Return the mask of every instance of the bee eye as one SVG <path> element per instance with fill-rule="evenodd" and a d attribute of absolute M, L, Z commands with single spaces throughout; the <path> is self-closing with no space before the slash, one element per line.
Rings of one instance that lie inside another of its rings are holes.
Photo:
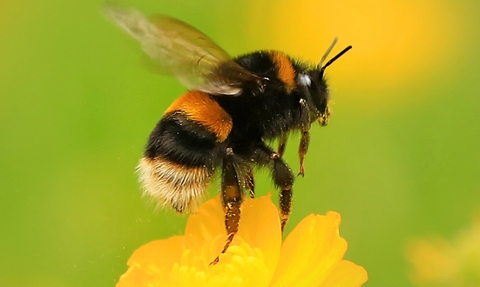
<path fill-rule="evenodd" d="M 299 77 L 298 82 L 299 80 L 299 84 L 307 87 L 310 87 L 312 81 L 311 77 L 307 74 L 300 74 Z"/>

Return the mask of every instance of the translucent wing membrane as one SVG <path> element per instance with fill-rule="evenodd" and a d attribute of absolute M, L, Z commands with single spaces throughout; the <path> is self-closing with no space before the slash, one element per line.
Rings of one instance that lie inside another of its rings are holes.
<path fill-rule="evenodd" d="M 239 95 L 242 91 L 242 85 L 247 82 L 259 83 L 262 79 L 244 69 L 229 57 L 227 53 L 220 48 L 203 33 L 181 21 L 164 15 L 158 15 L 148 18 L 139 11 L 115 6 L 108 6 L 105 11 L 114 21 L 118 25 L 135 39 L 139 41 L 143 50 L 153 61 L 158 70 L 172 74 L 188 89 L 202 91 L 216 95 Z"/>

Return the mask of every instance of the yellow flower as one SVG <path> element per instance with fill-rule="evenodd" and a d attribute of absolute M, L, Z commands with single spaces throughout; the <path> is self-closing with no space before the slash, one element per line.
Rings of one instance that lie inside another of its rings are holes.
<path fill-rule="evenodd" d="M 411 280 L 418 286 L 446 286 L 459 287 L 480 286 L 480 217 L 477 217 L 471 228 L 457 235 L 452 243 L 443 238 L 438 236 L 427 239 L 417 239 L 411 242 L 407 249 L 407 257 L 413 267 L 410 273 Z"/>
<path fill-rule="evenodd" d="M 156 286 L 209 287 L 224 286 L 235 287 L 271 286 L 282 287 L 293 286 L 297 287 L 332 286 L 360 286 L 367 281 L 367 273 L 362 267 L 342 259 L 347 248 L 347 243 L 339 234 L 340 214 L 331 211 L 324 215 L 309 215 L 296 227 L 282 244 L 279 218 L 277 209 L 271 201 L 270 195 L 256 199 L 246 199 L 242 206 L 242 215 L 238 233 L 226 253 L 220 255 L 220 261 L 214 265 L 210 264 L 220 253 L 227 238 L 224 226 L 224 214 L 218 196 L 203 204 L 196 213 L 190 216 L 184 236 L 176 236 L 163 240 L 153 241 L 137 249 L 128 261 L 129 270 L 119 279 L 117 287 L 152 287 Z"/>

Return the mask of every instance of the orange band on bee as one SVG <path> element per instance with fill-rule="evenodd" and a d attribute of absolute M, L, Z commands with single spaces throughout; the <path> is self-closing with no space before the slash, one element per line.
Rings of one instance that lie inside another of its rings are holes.
<path fill-rule="evenodd" d="M 296 85 L 295 80 L 295 76 L 296 74 L 291 61 L 288 56 L 281 52 L 275 51 L 270 51 L 269 54 L 270 54 L 278 72 L 278 77 L 281 81 L 285 83 L 287 92 L 290 93 L 294 89 Z"/>
<path fill-rule="evenodd" d="M 164 113 L 167 114 L 177 111 L 181 111 L 191 120 L 199 123 L 211 132 L 215 134 L 218 142 L 223 142 L 228 136 L 232 128 L 233 123 L 231 117 L 209 94 L 198 91 L 189 91 L 174 102 L 172 104 Z"/>

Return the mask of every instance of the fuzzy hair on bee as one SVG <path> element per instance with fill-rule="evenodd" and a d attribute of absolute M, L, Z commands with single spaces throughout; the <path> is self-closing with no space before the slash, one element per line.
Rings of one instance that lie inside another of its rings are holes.
<path fill-rule="evenodd" d="M 226 251 L 237 231 L 241 215 L 241 205 L 246 193 L 254 198 L 255 192 L 254 167 L 270 168 L 273 183 L 279 190 L 279 201 L 281 224 L 283 230 L 291 212 L 293 186 L 295 175 L 282 157 L 290 134 L 298 131 L 301 136 L 298 150 L 300 165 L 298 174 L 304 176 L 304 160 L 310 141 L 309 129 L 316 122 L 323 126 L 328 124 L 330 115 L 329 102 L 329 92 L 324 73 L 326 68 L 353 47 L 348 46 L 324 64 L 337 39 L 332 44 L 317 65 L 296 60 L 282 52 L 270 50 L 258 51 L 232 58 L 205 35 L 182 21 L 163 15 L 147 17 L 137 10 L 108 6 L 105 12 L 117 25 L 139 42 L 144 52 L 161 72 L 173 74 L 188 90 L 169 106 L 151 133 L 138 168 L 145 194 L 156 200 L 160 205 L 172 207 L 179 212 L 194 212 L 203 199 L 215 173 L 219 172 L 221 180 L 221 197 L 225 212 L 225 226 L 228 238 L 222 253 Z M 276 151 L 266 143 L 277 139 L 279 143 Z"/>

